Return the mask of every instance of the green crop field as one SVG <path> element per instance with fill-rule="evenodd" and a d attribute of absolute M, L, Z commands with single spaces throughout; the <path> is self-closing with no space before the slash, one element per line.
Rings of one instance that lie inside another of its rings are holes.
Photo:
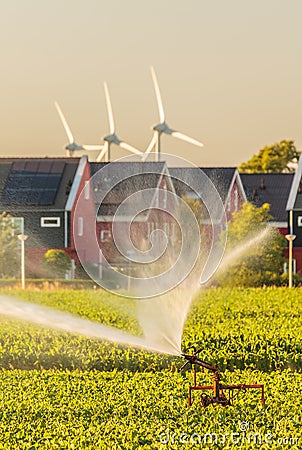
<path fill-rule="evenodd" d="M 177 369 L 184 363 L 180 358 L 152 353 L 46 328 L 0 316 L 0 449 L 52 449 L 146 449 L 213 448 L 222 449 L 235 448 L 302 449 L 302 376 L 301 289 L 210 289 L 201 292 L 192 305 L 183 333 L 183 350 L 189 352 L 196 348 L 203 347 L 202 359 L 219 365 L 225 383 L 265 383 L 266 406 L 262 407 L 258 390 L 241 392 L 230 407 L 210 406 L 202 410 L 197 393 L 192 408 L 187 408 L 187 392 L 192 376 L 190 370 L 179 373 Z M 37 303 L 137 334 L 141 331 L 135 316 L 136 304 L 127 298 L 119 300 L 100 290 L 2 291 L 0 293 L 15 296 L 27 302 Z M 212 381 L 208 373 L 198 373 L 199 381 L 207 385 Z"/>

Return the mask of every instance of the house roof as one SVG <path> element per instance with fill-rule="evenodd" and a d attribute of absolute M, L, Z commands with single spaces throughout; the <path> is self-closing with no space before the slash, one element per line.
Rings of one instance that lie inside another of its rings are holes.
<path fill-rule="evenodd" d="M 200 171 L 204 172 L 204 173 L 211 181 L 213 183 L 219 194 L 224 205 L 226 201 L 228 193 L 237 169 L 233 167 L 227 168 L 220 167 L 210 168 L 209 167 L 203 168 L 198 168 L 190 167 L 188 168 L 169 168 L 169 172 L 172 177 L 176 192 L 180 196 L 189 196 L 195 193 L 190 186 L 190 180 L 195 180 L 200 184 Z M 186 183 L 183 182 L 177 179 L 179 177 L 186 180 Z"/>
<path fill-rule="evenodd" d="M 241 179 L 247 196 L 247 200 L 251 202 L 256 206 L 259 207 L 266 203 L 271 204 L 270 213 L 273 217 L 273 220 L 277 222 L 287 222 L 287 216 L 286 207 L 294 176 L 294 173 L 252 173 L 250 174 L 240 174 Z"/>
<path fill-rule="evenodd" d="M 80 159 L 78 158 L 0 158 L 0 209 L 8 211 L 17 211 L 36 209 L 64 209 L 67 200 L 70 192 L 75 175 Z"/>
<path fill-rule="evenodd" d="M 115 162 L 105 163 L 90 162 L 90 171 L 92 176 L 96 174 L 99 170 L 108 168 L 108 171 L 104 170 L 103 173 L 110 174 L 110 180 L 104 177 L 103 179 L 103 183 L 108 183 L 108 186 L 112 181 L 119 180 L 122 178 L 126 178 L 134 174 L 138 173 L 142 174 L 151 173 L 162 174 L 166 166 L 165 162 L 148 162 L 126 161 L 113 161 Z"/>
<path fill-rule="evenodd" d="M 166 168 L 165 162 L 116 162 L 112 163 L 90 163 L 90 168 L 92 177 L 92 182 L 94 193 L 94 198 L 96 207 L 99 211 L 99 215 L 113 215 L 121 203 L 127 198 L 133 194 L 145 189 L 157 187 L 160 179 Z M 101 206 L 99 206 L 101 201 Z"/>

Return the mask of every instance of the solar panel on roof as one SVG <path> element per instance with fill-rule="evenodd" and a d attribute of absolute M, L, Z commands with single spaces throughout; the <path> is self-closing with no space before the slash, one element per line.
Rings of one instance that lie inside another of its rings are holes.
<path fill-rule="evenodd" d="M 11 190 L 22 190 L 30 188 L 31 184 L 31 179 L 28 177 L 20 177 L 19 174 L 11 174 L 9 177 L 6 187 Z"/>
<path fill-rule="evenodd" d="M 54 202 L 56 194 L 56 191 L 54 190 L 44 190 L 41 195 L 40 202 L 41 205 L 52 205 Z"/>
<path fill-rule="evenodd" d="M 45 180 L 45 188 L 48 189 L 56 189 L 57 186 L 60 181 L 61 177 L 61 174 L 49 174 L 51 175 L 47 177 L 47 180 Z"/>
<path fill-rule="evenodd" d="M 50 172 L 53 173 L 62 173 L 63 171 L 64 165 L 65 167 L 65 162 L 63 161 L 53 161 L 52 166 Z"/>
<path fill-rule="evenodd" d="M 12 171 L 13 170 L 19 171 L 24 170 L 26 163 L 26 161 L 17 161 L 19 162 L 14 162 L 12 167 Z"/>
<path fill-rule="evenodd" d="M 7 189 L 3 192 L 2 197 L 2 203 L 7 204 L 14 204 L 15 192 L 15 190 Z"/>
<path fill-rule="evenodd" d="M 38 168 L 39 164 L 39 162 L 37 161 L 30 161 L 26 162 L 26 165 L 24 170 L 31 172 L 36 172 Z"/>
<path fill-rule="evenodd" d="M 65 162 L 61 161 L 35 161 L 19 162 L 20 161 L 13 163 L 2 196 L 2 204 L 27 205 L 51 205 L 54 203 L 57 191 L 59 187 Z"/>
<path fill-rule="evenodd" d="M 41 161 L 39 164 L 38 170 L 36 170 L 40 173 L 42 172 L 46 173 L 50 173 L 52 164 L 52 161 L 50 161 L 44 160 L 46 161 Z"/>
<path fill-rule="evenodd" d="M 27 204 L 40 204 L 40 202 L 41 192 L 37 190 L 28 190 L 26 191 L 27 197 Z"/>

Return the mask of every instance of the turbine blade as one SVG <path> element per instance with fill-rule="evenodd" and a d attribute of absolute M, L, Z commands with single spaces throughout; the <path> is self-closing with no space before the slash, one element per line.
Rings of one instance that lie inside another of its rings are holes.
<path fill-rule="evenodd" d="M 154 68 L 151 65 L 151 75 L 152 77 L 155 90 L 158 108 L 159 112 L 160 122 L 163 123 L 165 122 L 165 117 L 163 105 L 160 91 L 158 82 Z"/>
<path fill-rule="evenodd" d="M 135 154 L 142 155 L 142 152 L 138 150 L 130 145 L 123 141 L 122 140 L 119 144 L 119 146 Z"/>
<path fill-rule="evenodd" d="M 144 161 L 146 160 L 149 153 L 151 152 L 155 145 L 158 138 L 158 136 L 156 132 L 155 132 L 146 151 L 142 154 L 142 161 Z"/>
<path fill-rule="evenodd" d="M 115 132 L 115 128 L 113 114 L 111 102 L 109 92 L 108 87 L 106 82 L 104 82 L 104 86 L 105 96 L 107 108 L 109 123 L 109 128 L 110 134 L 114 134 Z"/>
<path fill-rule="evenodd" d="M 105 142 L 105 143 L 102 150 L 97 157 L 96 160 L 98 162 L 102 161 L 102 160 L 106 153 L 108 153 L 108 142 Z"/>
<path fill-rule="evenodd" d="M 68 124 L 58 103 L 55 101 L 54 103 L 58 113 L 61 120 L 66 133 L 70 144 L 74 143 L 74 139 Z"/>
<path fill-rule="evenodd" d="M 174 137 L 178 139 L 182 140 L 197 146 L 201 147 L 205 146 L 202 143 L 184 134 L 176 131 L 172 131 L 172 132 L 168 134 L 170 134 Z"/>
<path fill-rule="evenodd" d="M 103 145 L 82 145 L 83 149 L 87 150 L 88 151 L 101 150 L 103 149 Z"/>

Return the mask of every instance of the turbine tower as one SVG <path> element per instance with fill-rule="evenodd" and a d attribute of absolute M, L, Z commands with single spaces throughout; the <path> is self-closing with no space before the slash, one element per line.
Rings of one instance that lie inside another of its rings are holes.
<path fill-rule="evenodd" d="M 102 150 L 97 157 L 96 161 L 100 162 L 104 157 L 106 162 L 110 161 L 110 148 L 112 143 L 131 152 L 135 154 L 142 155 L 143 153 L 125 142 L 118 137 L 115 131 L 115 127 L 112 108 L 108 87 L 106 82 L 104 82 L 104 86 L 105 96 L 107 108 L 109 123 L 109 135 L 103 137 L 104 145 Z"/>
<path fill-rule="evenodd" d="M 153 80 L 159 113 L 159 117 L 160 121 L 158 124 L 153 126 L 154 133 L 150 143 L 142 158 L 143 162 L 147 159 L 148 155 L 154 147 L 156 153 L 155 158 L 156 161 L 160 161 L 160 154 L 161 150 L 160 143 L 160 139 L 162 134 L 166 134 L 200 147 L 204 147 L 202 143 L 184 134 L 173 129 L 168 126 L 165 120 L 165 115 L 160 91 L 158 82 L 154 68 L 151 65 L 151 75 Z"/>
<path fill-rule="evenodd" d="M 67 156 L 72 157 L 75 151 L 93 151 L 102 150 L 104 146 L 100 145 L 78 145 L 75 141 L 70 128 L 68 124 L 58 103 L 58 102 L 55 101 L 54 103 L 65 130 L 69 143 L 64 147 L 67 151 Z"/>

